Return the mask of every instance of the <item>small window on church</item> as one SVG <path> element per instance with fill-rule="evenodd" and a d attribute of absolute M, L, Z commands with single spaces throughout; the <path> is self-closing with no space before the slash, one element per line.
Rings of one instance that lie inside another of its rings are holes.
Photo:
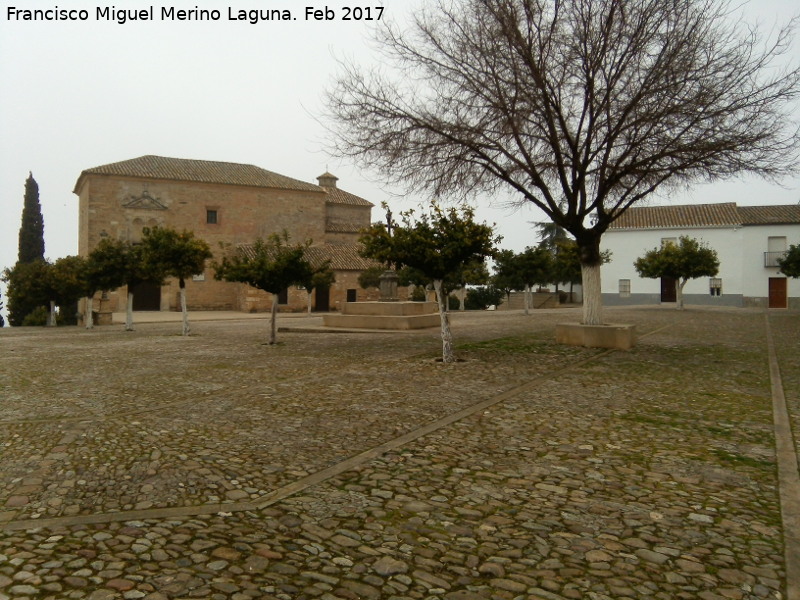
<path fill-rule="evenodd" d="M 207 209 L 206 214 L 207 212 L 207 224 L 218 224 L 218 211 L 215 209 Z"/>

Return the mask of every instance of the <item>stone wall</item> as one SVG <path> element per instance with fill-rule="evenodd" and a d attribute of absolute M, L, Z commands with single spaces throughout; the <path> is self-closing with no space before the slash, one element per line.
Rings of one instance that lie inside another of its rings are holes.
<path fill-rule="evenodd" d="M 180 230 L 187 229 L 208 242 L 217 260 L 238 246 L 287 230 L 291 244 L 310 240 L 314 243 L 356 243 L 358 233 L 326 233 L 326 224 L 332 220 L 369 226 L 371 207 L 328 204 L 324 189 L 303 191 L 88 174 L 84 180 L 79 193 L 79 254 L 85 256 L 105 237 L 134 241 L 140 240 L 143 227 L 167 226 Z M 271 295 L 242 285 L 214 280 L 213 268 L 207 267 L 202 275 L 186 283 L 187 303 L 191 310 L 224 310 L 263 311 L 271 308 Z M 340 272 L 331 293 L 330 306 L 335 309 L 335 301 L 345 301 L 347 287 L 360 289 L 360 296 L 369 296 L 354 282 L 358 274 Z M 170 280 L 161 290 L 161 310 L 180 310 L 178 281 Z M 281 307 L 285 310 L 304 310 L 308 304 L 305 290 L 289 289 L 289 305 Z M 108 294 L 111 311 L 125 311 L 127 289 L 123 287 Z M 209 222 L 209 211 L 214 211 L 215 223 Z"/>

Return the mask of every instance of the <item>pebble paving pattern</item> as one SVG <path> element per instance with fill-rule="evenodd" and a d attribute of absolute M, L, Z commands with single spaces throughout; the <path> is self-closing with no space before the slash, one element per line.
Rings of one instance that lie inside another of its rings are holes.
<path fill-rule="evenodd" d="M 14 329 L 0 331 L 0 600 L 129 599 L 516 600 L 735 599 L 785 599 L 786 585 L 763 311 L 691 309 L 682 312 L 657 308 L 608 310 L 613 321 L 635 323 L 643 336 L 633 351 L 617 352 L 562 347 L 553 343 L 555 322 L 580 318 L 571 310 L 452 315 L 459 364 L 439 364 L 437 330 L 404 334 L 280 334 L 277 348 L 262 345 L 267 322 L 199 322 L 188 339 L 175 334 L 176 324 L 141 325 L 131 334 L 112 327 L 83 330 Z M 279 488 L 445 416 L 512 390 L 505 400 L 259 509 L 259 500 Z M 800 427 L 800 315 L 790 311 L 769 314 L 794 432 Z M 111 515 L 104 523 L 91 523 L 92 515 Z"/>

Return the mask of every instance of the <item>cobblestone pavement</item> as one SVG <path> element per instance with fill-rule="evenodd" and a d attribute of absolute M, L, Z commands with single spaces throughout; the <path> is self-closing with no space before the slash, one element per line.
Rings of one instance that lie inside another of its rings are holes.
<path fill-rule="evenodd" d="M 632 351 L 618 352 L 562 347 L 553 343 L 555 322 L 580 318 L 573 310 L 452 315 L 459 363 L 445 366 L 435 361 L 441 347 L 435 330 L 402 334 L 283 333 L 276 348 L 263 345 L 267 321 L 194 322 L 193 336 L 182 338 L 173 324 L 145 324 L 128 334 L 118 328 L 2 330 L 0 339 L 0 599 L 342 599 L 397 600 L 726 599 L 787 598 L 763 310 L 607 309 L 609 321 L 635 323 L 643 337 Z M 794 432 L 800 428 L 800 314 L 780 311 L 769 316 Z M 413 431 L 461 411 L 463 415 L 420 435 Z"/>

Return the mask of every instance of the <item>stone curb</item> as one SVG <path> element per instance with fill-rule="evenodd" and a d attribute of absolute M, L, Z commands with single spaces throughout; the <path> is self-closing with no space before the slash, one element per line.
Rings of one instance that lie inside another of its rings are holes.
<path fill-rule="evenodd" d="M 773 413 L 780 500 L 783 529 L 786 572 L 787 600 L 800 600 L 800 471 L 791 429 L 785 397 L 768 315 L 766 313 L 765 318 L 768 356 L 773 408 Z"/>

